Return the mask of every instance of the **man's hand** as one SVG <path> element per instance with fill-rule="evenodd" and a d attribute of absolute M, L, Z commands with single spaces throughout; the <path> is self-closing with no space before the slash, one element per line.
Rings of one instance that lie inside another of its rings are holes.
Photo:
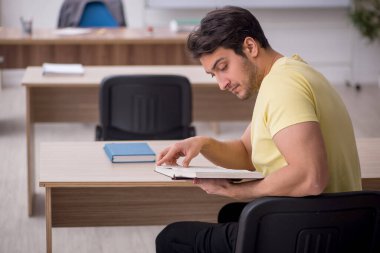
<path fill-rule="evenodd" d="M 193 158 L 199 154 L 203 146 L 206 142 L 206 138 L 202 137 L 192 137 L 176 143 L 166 148 L 158 154 L 157 159 L 157 165 L 161 165 L 165 164 L 170 165 L 178 165 L 177 161 L 180 157 L 184 157 L 182 164 L 182 166 L 187 167 L 189 166 L 190 162 Z"/>
<path fill-rule="evenodd" d="M 193 180 L 193 183 L 198 186 L 207 193 L 210 194 L 214 194 L 222 196 L 230 197 L 231 191 L 230 193 L 229 189 L 232 183 L 229 180 L 225 179 L 199 179 L 197 178 Z"/>

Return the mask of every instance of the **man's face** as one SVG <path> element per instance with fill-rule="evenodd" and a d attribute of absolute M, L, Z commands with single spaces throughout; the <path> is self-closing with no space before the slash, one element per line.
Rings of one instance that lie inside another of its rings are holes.
<path fill-rule="evenodd" d="M 250 98 L 255 92 L 257 92 L 261 82 L 258 77 L 258 69 L 256 65 L 247 58 L 238 55 L 231 49 L 219 48 L 212 53 L 213 54 L 203 55 L 200 59 L 200 61 L 207 73 L 215 76 L 221 90 L 227 90 L 234 94 L 239 98 L 243 100 Z"/>

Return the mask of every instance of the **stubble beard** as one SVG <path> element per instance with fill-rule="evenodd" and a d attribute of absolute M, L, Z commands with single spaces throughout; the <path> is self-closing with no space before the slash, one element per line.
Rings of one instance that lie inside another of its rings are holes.
<path fill-rule="evenodd" d="M 247 73 L 247 76 L 246 85 L 242 87 L 244 87 L 244 92 L 242 95 L 238 94 L 236 96 L 241 100 L 246 100 L 250 98 L 255 94 L 258 92 L 261 82 L 259 81 L 258 70 L 257 66 L 253 63 L 249 62 L 248 59 L 245 59 L 243 65 L 244 66 L 243 71 Z"/>

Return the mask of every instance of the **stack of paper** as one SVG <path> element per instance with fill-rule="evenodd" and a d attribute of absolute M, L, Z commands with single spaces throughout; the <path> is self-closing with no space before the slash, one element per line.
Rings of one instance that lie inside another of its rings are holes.
<path fill-rule="evenodd" d="M 74 36 L 75 35 L 79 35 L 86 34 L 91 32 L 91 29 L 87 28 L 82 28 L 69 27 L 65 28 L 59 29 L 54 32 L 57 35 L 70 36 L 70 35 Z"/>
<path fill-rule="evenodd" d="M 43 75 L 83 75 L 84 73 L 84 68 L 82 64 L 62 64 L 48 63 L 44 63 L 42 67 L 43 71 Z"/>

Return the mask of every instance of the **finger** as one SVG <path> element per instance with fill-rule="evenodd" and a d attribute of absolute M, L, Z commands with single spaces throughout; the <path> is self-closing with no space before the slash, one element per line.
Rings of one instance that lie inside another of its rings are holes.
<path fill-rule="evenodd" d="M 163 156 L 157 163 L 159 165 L 166 163 L 175 164 L 177 164 L 176 161 L 178 158 L 179 157 L 177 149 L 173 146 L 171 147 L 169 147 L 168 150 L 165 150 L 166 152 Z"/>
<path fill-rule="evenodd" d="M 168 147 L 166 148 L 159 153 L 156 158 L 156 163 L 157 165 L 161 165 L 163 162 L 161 161 L 162 159 L 167 153 L 170 148 L 171 147 Z"/>
<path fill-rule="evenodd" d="M 165 164 L 167 165 L 174 166 L 178 166 L 177 162 L 174 158 L 173 160 L 166 161 Z"/>
<path fill-rule="evenodd" d="M 195 154 L 191 153 L 193 152 L 190 152 L 186 153 L 186 155 L 183 161 L 182 160 L 182 165 L 185 167 L 189 167 L 189 165 L 192 159 L 194 158 Z"/>

